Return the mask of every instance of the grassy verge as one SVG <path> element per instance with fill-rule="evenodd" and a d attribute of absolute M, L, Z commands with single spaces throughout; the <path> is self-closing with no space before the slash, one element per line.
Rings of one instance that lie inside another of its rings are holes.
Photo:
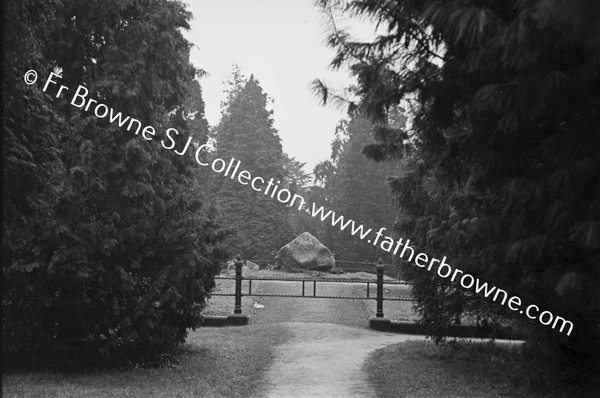
<path fill-rule="evenodd" d="M 60 373 L 5 373 L 2 378 L 2 396 L 7 397 L 195 397 L 245 397 L 261 395 L 260 386 L 262 373 L 268 369 L 273 360 L 273 347 L 286 339 L 282 329 L 273 324 L 268 327 L 251 325 L 245 327 L 203 328 L 191 333 L 181 351 L 177 365 L 165 368 L 145 369 L 91 373 L 68 374 Z"/>
<path fill-rule="evenodd" d="M 593 396 L 584 391 L 569 391 L 563 392 L 533 391 L 524 387 L 517 387 L 511 380 L 510 374 L 515 374 L 518 365 L 515 361 L 516 346 L 505 344 L 469 343 L 456 348 L 440 347 L 428 341 L 409 341 L 409 342 L 392 345 L 373 352 L 365 363 L 365 368 L 374 387 L 380 397 L 425 397 L 429 398 L 442 397 L 549 397 L 553 398 Z"/>

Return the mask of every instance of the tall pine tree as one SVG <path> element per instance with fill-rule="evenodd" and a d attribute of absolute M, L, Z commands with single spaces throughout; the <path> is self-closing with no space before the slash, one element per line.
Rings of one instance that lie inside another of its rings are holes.
<path fill-rule="evenodd" d="M 284 186 L 283 152 L 280 138 L 277 131 L 273 128 L 272 111 L 267 110 L 267 97 L 256 79 L 252 76 L 242 84 L 238 78 L 229 96 L 229 101 L 225 106 L 221 122 L 216 130 L 216 153 L 218 157 L 227 160 L 231 158 L 239 159 L 245 169 L 251 172 L 253 176 L 260 176 L 267 181 L 272 178 L 279 185 Z M 235 231 L 235 235 L 230 239 L 231 250 L 247 258 L 271 259 L 276 251 L 293 238 L 289 216 L 290 207 L 280 203 L 269 196 L 226 178 L 215 176 L 216 196 L 223 214 L 224 224 Z"/>

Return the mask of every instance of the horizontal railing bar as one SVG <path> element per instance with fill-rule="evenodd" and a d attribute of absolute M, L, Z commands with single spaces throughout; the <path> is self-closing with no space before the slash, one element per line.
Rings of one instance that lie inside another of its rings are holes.
<path fill-rule="evenodd" d="M 294 279 L 288 278 L 266 277 L 247 277 L 243 276 L 242 279 L 245 280 L 272 281 L 306 282 L 326 282 L 349 283 L 376 283 L 376 280 L 369 281 L 356 279 Z M 398 285 L 413 285 L 413 282 L 401 281 L 384 281 L 383 284 Z M 214 279 L 225 280 L 235 280 L 235 277 L 222 277 L 218 276 Z"/>
<path fill-rule="evenodd" d="M 338 299 L 352 299 L 373 300 L 377 299 L 374 297 L 368 297 L 360 296 L 362 297 L 348 296 L 308 296 L 294 295 L 272 294 L 254 294 L 251 296 L 262 297 L 274 297 L 303 298 Z M 385 301 L 414 301 L 413 299 L 407 298 L 384 298 Z"/>
<path fill-rule="evenodd" d="M 375 261 L 370 262 L 368 261 L 361 261 L 341 260 L 334 260 L 336 264 L 340 263 L 351 264 L 359 264 L 372 266 L 376 266 L 377 262 Z M 276 262 L 272 259 L 248 259 L 244 261 L 248 261 L 253 262 L 255 263 L 260 262 Z M 223 261 L 229 262 L 233 262 L 237 259 L 227 259 Z M 395 266 L 394 264 L 388 263 L 382 263 L 386 266 Z"/>
<path fill-rule="evenodd" d="M 279 294 L 258 294 L 255 293 L 251 294 L 242 294 L 242 296 L 263 297 L 278 297 L 301 298 L 312 298 L 335 299 L 355 299 L 376 300 L 376 297 L 368 297 L 360 296 L 362 297 L 352 296 L 310 296 Z M 411 298 L 384 298 L 385 301 L 416 301 Z M 214 293 L 210 296 L 235 296 L 235 294 L 229 293 Z"/>

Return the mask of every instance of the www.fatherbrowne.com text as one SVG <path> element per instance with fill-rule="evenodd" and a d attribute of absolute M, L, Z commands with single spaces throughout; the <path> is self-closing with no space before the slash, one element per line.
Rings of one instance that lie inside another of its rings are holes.
<path fill-rule="evenodd" d="M 477 293 L 507 306 L 511 310 L 524 314 L 530 319 L 537 319 L 542 325 L 546 325 L 570 335 L 574 327 L 572 322 L 554 314 L 548 310 L 540 312 L 540 308 L 533 303 L 523 309 L 521 297 L 517 296 L 509 296 L 507 292 L 480 280 L 480 279 L 449 265 L 445 256 L 441 260 L 433 257 L 429 257 L 426 253 L 415 251 L 414 247 L 410 246 L 410 239 L 399 238 L 395 240 L 389 236 L 384 235 L 385 228 L 381 228 L 373 234 L 373 230 L 335 213 L 313 203 L 309 207 L 301 195 L 295 194 L 284 188 L 280 188 L 281 181 L 272 179 L 266 180 L 259 176 L 254 176 L 247 170 L 240 170 L 241 161 L 231 157 L 228 161 L 218 158 L 214 159 L 211 163 L 196 159 L 201 166 L 210 167 L 214 172 L 236 181 L 242 185 L 247 185 L 254 190 L 275 199 L 300 211 L 305 211 L 314 218 L 318 218 L 325 223 L 328 219 L 332 226 L 337 226 L 342 231 L 347 230 L 350 234 L 375 246 L 402 259 L 414 263 L 417 267 L 424 268 L 431 272 L 436 272 L 439 277 L 458 283 L 465 289 L 473 289 Z M 206 150 L 208 146 L 202 145 L 197 150 Z"/>
<path fill-rule="evenodd" d="M 473 289 L 477 293 L 507 306 L 511 311 L 516 311 L 541 324 L 571 335 L 574 327 L 573 323 L 548 311 L 541 311 L 535 303 L 524 307 L 519 296 L 509 296 L 507 292 L 480 280 L 480 279 L 449 265 L 445 256 L 441 260 L 416 251 L 410 244 L 410 240 L 402 238 L 394 239 L 384 234 L 385 228 L 381 228 L 376 232 L 364 226 L 313 203 L 309 207 L 302 196 L 280 187 L 281 181 L 252 175 L 250 171 L 241 169 L 241 161 L 234 158 L 227 160 L 216 158 L 208 163 L 203 155 L 212 149 L 206 144 L 193 143 L 190 136 L 182 148 L 177 148 L 174 137 L 180 134 L 175 128 L 168 128 L 164 134 L 166 139 L 160 139 L 162 147 L 182 156 L 189 152 L 200 166 L 209 167 L 213 171 L 280 202 L 301 211 L 305 211 L 314 218 L 318 218 L 323 222 L 329 221 L 333 227 L 337 227 L 342 231 L 346 230 L 352 235 L 400 258 L 413 263 L 418 267 L 434 272 L 440 277 L 459 284 L 466 289 Z M 90 97 L 86 86 L 79 85 L 71 98 L 70 105 L 92 113 L 97 117 L 102 119 L 106 118 L 109 122 L 137 135 L 141 135 L 146 141 L 152 141 L 156 136 L 156 129 L 151 126 L 143 126 L 140 120 L 125 115 Z M 51 71 L 42 90 L 47 93 L 51 86 L 54 97 L 59 98 L 71 90 L 67 87 L 59 84 L 57 79 L 62 77 L 58 74 Z M 25 83 L 30 85 L 37 81 L 37 72 L 30 70 L 24 76 Z"/>

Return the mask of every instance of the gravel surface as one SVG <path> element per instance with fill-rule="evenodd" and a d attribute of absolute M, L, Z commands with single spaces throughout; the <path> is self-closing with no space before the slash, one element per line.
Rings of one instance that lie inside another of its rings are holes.
<path fill-rule="evenodd" d="M 375 393 L 370 384 L 364 368 L 364 362 L 370 353 L 387 345 L 423 337 L 378 332 L 368 328 L 369 319 L 375 315 L 376 303 L 374 299 L 332 299 L 305 297 L 270 297 L 244 295 L 242 299 L 242 312 L 249 316 L 252 327 L 281 328 L 287 337 L 283 343 L 271 346 L 274 363 L 265 373 L 257 396 L 268 397 L 376 397 Z M 366 284 L 351 282 L 316 282 L 316 295 L 366 297 Z M 278 295 L 302 294 L 302 282 L 278 281 L 256 281 L 252 281 L 252 293 Z M 384 313 L 388 318 L 396 320 L 413 320 L 417 317 L 412 310 L 412 302 L 400 301 L 384 301 Z M 205 313 L 226 315 L 233 312 L 234 296 L 213 296 Z M 275 271 L 246 273 L 256 277 L 318 278 L 323 276 L 317 275 L 287 274 Z M 403 285 L 386 285 L 385 297 L 410 297 L 410 287 Z M 235 284 L 234 280 L 219 280 L 217 292 L 233 293 Z M 353 275 L 345 274 L 339 279 L 358 278 L 374 281 L 374 275 L 359 273 Z M 314 295 L 314 284 L 306 281 L 304 293 L 308 296 Z M 243 294 L 248 294 L 250 286 L 247 280 L 243 282 Z M 370 289 L 370 297 L 376 297 L 376 286 L 373 282 Z"/>
<path fill-rule="evenodd" d="M 388 345 L 415 339 L 422 339 L 422 337 L 377 332 L 368 329 L 325 323 L 303 322 L 282 323 L 277 326 L 286 327 L 292 335 L 285 343 L 275 348 L 275 361 L 264 377 L 264 396 L 271 398 L 320 397 L 326 398 L 377 397 L 376 393 L 369 382 L 364 367 L 364 363 L 371 352 Z"/>

